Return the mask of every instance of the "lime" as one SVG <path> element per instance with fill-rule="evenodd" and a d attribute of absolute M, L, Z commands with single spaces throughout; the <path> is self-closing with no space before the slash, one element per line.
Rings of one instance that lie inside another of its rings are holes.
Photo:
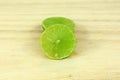
<path fill-rule="evenodd" d="M 73 21 L 67 18 L 61 17 L 51 17 L 46 19 L 42 22 L 42 26 L 44 30 L 49 27 L 55 24 L 63 24 L 67 26 L 65 27 L 69 27 L 74 33 L 74 29 L 75 25 Z"/>
<path fill-rule="evenodd" d="M 50 58 L 55 59 L 62 59 L 67 57 L 71 55 L 75 47 L 76 41 L 75 35 L 73 33 L 66 25 L 58 24 L 54 24 L 56 25 L 53 25 L 46 29 L 42 34 L 40 38 L 40 42 L 41 42 L 40 44 L 44 53 L 46 53 L 44 54 Z"/>

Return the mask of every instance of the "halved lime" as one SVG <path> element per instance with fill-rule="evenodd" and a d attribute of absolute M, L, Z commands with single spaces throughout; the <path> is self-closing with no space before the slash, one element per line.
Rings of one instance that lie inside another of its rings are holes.
<path fill-rule="evenodd" d="M 63 24 L 67 26 L 65 27 L 69 27 L 74 33 L 75 28 L 74 30 L 75 26 L 75 25 L 73 21 L 67 18 L 61 17 L 51 17 L 46 19 L 42 22 L 42 26 L 44 30 L 49 27 L 55 24 Z"/>
<path fill-rule="evenodd" d="M 75 47 L 76 41 L 75 35 L 73 33 L 66 25 L 58 24 L 54 24 L 56 25 L 53 25 L 46 29 L 43 33 L 40 38 L 40 43 L 43 50 L 46 56 L 50 57 L 48 58 L 57 59 L 62 59 L 67 57 L 71 55 Z"/>

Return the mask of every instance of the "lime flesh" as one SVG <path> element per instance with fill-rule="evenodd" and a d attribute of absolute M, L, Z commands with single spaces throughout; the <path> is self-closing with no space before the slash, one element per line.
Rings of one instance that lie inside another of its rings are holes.
<path fill-rule="evenodd" d="M 70 28 L 70 30 L 74 32 L 75 25 L 73 21 L 67 18 L 61 17 L 52 17 L 45 19 L 42 23 L 43 29 L 46 30 L 46 28 L 47 28 L 55 24 L 63 24 Z"/>
<path fill-rule="evenodd" d="M 62 59 L 67 57 L 71 55 L 75 47 L 76 41 L 75 37 L 72 31 L 67 27 L 66 26 L 66 25 L 59 24 L 55 24 L 55 25 L 50 26 L 50 28 L 47 28 L 43 33 L 40 38 L 41 46 L 46 56 L 50 57 L 48 58 L 57 59 Z"/>

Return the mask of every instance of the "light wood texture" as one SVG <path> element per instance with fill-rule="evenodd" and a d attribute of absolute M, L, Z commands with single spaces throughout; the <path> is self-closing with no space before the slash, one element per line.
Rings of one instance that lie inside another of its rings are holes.
<path fill-rule="evenodd" d="M 0 0 L 0 80 L 120 80 L 120 0 Z M 62 60 L 51 60 L 44 56 L 40 48 L 39 43 L 39 38 L 42 32 L 41 25 L 42 20 L 46 18 L 52 16 L 60 16 L 67 17 L 73 20 L 76 24 L 76 30 L 75 34 L 77 39 L 77 45 L 75 50 L 72 56 L 66 59 Z"/>

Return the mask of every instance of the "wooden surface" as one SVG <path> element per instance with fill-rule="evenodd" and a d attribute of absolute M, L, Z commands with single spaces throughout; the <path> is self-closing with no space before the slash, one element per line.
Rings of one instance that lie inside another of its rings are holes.
<path fill-rule="evenodd" d="M 0 80 L 120 80 L 120 0 L 0 0 Z M 77 45 L 75 50 L 72 56 L 66 59 L 62 60 L 51 60 L 44 56 L 39 46 L 39 38 L 42 32 L 41 25 L 42 20 L 46 18 L 53 16 L 60 16 L 67 17 L 73 20 L 76 24 L 76 32 L 75 32 L 77 40 Z"/>

